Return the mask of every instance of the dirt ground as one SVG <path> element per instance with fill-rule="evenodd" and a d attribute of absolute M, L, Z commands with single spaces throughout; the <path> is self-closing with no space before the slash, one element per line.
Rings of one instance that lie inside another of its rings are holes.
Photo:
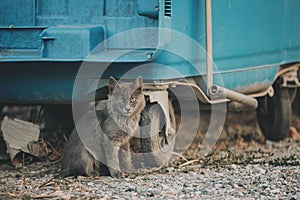
<path fill-rule="evenodd" d="M 119 180 L 108 177 L 98 177 L 56 178 L 59 172 L 60 160 L 51 159 L 37 160 L 25 164 L 23 168 L 16 169 L 8 162 L 2 162 L 0 165 L 0 199 L 102 199 L 141 199 L 139 198 L 165 199 L 198 198 L 208 199 L 217 197 L 222 198 L 221 190 L 228 187 L 222 182 L 227 179 L 226 177 L 211 179 L 205 175 L 212 173 L 211 177 L 221 174 L 224 176 L 231 176 L 228 180 L 234 179 L 235 175 L 228 175 L 226 170 L 237 171 L 233 174 L 242 174 L 244 170 L 261 169 L 258 173 L 269 176 L 267 172 L 271 171 L 277 167 L 287 173 L 298 173 L 291 182 L 291 196 L 287 193 L 278 193 L 282 198 L 295 199 L 300 198 L 300 183 L 299 179 L 300 153 L 300 136 L 295 131 L 300 132 L 300 119 L 294 116 L 292 122 L 291 134 L 285 140 L 278 142 L 266 141 L 262 135 L 258 126 L 255 112 L 250 112 L 234 113 L 227 113 L 225 124 L 221 134 L 215 147 L 205 155 L 201 154 L 201 150 L 207 148 L 201 142 L 205 136 L 202 132 L 206 131 L 200 129 L 193 143 L 187 151 L 181 156 L 177 158 L 171 163 L 159 170 L 143 174 L 131 174 Z M 242 186 L 233 185 L 231 190 L 225 189 L 233 192 L 224 198 L 229 199 L 248 197 L 253 198 L 262 198 L 264 194 L 264 190 L 252 193 L 248 193 L 241 190 Z M 171 185 L 178 182 L 187 184 L 181 188 L 189 188 L 190 183 L 194 189 L 190 191 L 185 189 L 186 193 L 183 192 L 185 196 L 180 196 L 175 186 Z M 220 191 L 216 185 L 204 187 L 203 184 L 209 184 L 216 180 L 220 180 Z M 234 180 L 240 181 L 244 178 L 238 175 Z M 268 184 L 265 188 L 270 188 Z M 268 198 L 268 193 L 264 197 Z M 268 183 L 272 185 L 272 181 Z M 212 187 L 215 189 L 208 189 Z"/>

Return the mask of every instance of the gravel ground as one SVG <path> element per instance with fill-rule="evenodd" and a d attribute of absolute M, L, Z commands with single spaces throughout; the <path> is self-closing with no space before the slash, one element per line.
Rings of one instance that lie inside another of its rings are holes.
<path fill-rule="evenodd" d="M 163 168 L 150 173 L 128 175 L 121 179 L 116 179 L 109 177 L 83 177 L 59 179 L 55 177 L 59 172 L 59 162 L 44 161 L 40 162 L 34 162 L 25 166 L 23 170 L 17 170 L 9 164 L 0 164 L 0 199 L 76 199 L 80 198 L 87 199 L 300 199 L 300 140 L 299 133 L 295 139 L 288 138 L 277 143 L 264 140 L 259 130 L 253 113 L 230 113 L 227 117 L 223 132 L 214 151 L 204 157 L 199 157 L 199 150 L 202 146 L 198 143 L 202 136 L 200 131 L 194 143 L 184 156 L 178 158 L 171 164 Z M 292 125 L 299 131 L 300 120 L 295 118 Z"/>

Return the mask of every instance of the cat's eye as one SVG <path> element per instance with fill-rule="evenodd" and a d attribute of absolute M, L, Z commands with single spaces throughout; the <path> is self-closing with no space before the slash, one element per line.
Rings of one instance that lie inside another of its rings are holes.
<path fill-rule="evenodd" d="M 133 96 L 130 100 L 131 103 L 135 103 L 137 99 L 134 97 Z"/>

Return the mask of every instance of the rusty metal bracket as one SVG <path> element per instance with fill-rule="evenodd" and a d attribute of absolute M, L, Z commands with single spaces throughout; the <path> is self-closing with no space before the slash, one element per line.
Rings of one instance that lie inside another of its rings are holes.
<path fill-rule="evenodd" d="M 300 87 L 300 83 L 298 75 L 298 71 L 300 66 L 300 63 L 298 63 L 288 66 L 282 66 L 278 72 L 276 76 L 275 80 L 280 77 L 282 78 L 282 81 L 281 86 L 284 87 L 291 88 L 295 88 Z"/>

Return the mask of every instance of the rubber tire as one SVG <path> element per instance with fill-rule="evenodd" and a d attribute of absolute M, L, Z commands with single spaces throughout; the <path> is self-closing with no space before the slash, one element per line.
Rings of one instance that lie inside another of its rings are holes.
<path fill-rule="evenodd" d="M 272 97 L 267 96 L 258 99 L 259 105 L 257 111 L 257 116 L 260 127 L 263 134 L 268 140 L 277 141 L 283 140 L 287 135 L 289 131 L 289 127 L 291 122 L 291 103 L 289 93 L 287 88 L 280 87 L 276 82 L 273 86 L 274 90 L 274 96 Z"/>
<path fill-rule="evenodd" d="M 296 91 L 296 95 L 293 102 L 292 103 L 292 108 L 293 114 L 295 114 L 299 119 L 300 117 L 300 89 L 299 87 L 295 89 L 298 91 Z M 298 70 L 298 78 L 300 81 L 300 67 Z"/>
<path fill-rule="evenodd" d="M 151 104 L 146 106 L 145 110 L 143 111 L 141 123 L 141 139 L 140 137 L 141 150 L 144 156 L 143 167 L 148 168 L 155 167 L 159 167 L 162 165 L 167 163 L 170 159 L 174 150 L 175 142 L 175 135 L 168 137 L 168 144 L 165 144 L 164 135 L 164 129 L 165 119 L 162 108 L 157 104 Z M 172 128 L 175 129 L 176 125 L 174 107 L 173 109 L 172 103 L 169 103 L 169 114 Z"/>
<path fill-rule="evenodd" d="M 294 114 L 299 117 L 300 117 L 300 90 L 298 87 L 296 95 L 292 104 L 292 108 L 293 114 Z"/>

